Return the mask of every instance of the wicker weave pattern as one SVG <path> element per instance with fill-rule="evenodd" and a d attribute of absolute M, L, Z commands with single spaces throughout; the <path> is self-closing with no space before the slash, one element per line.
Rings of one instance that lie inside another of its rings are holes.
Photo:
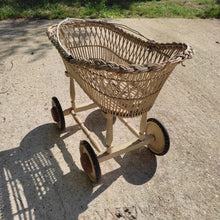
<path fill-rule="evenodd" d="M 191 48 L 185 44 L 171 43 L 173 44 L 160 44 L 153 41 L 140 39 L 140 36 L 128 33 L 134 31 L 125 27 L 107 23 L 88 20 L 70 20 L 65 21 L 60 25 L 54 25 L 49 28 L 47 33 L 49 38 L 56 47 L 61 55 L 67 70 L 70 74 L 78 83 L 90 98 L 105 112 L 124 117 L 134 117 L 150 110 L 158 94 L 169 75 L 178 63 L 182 62 L 186 59 L 191 58 L 193 53 Z"/>

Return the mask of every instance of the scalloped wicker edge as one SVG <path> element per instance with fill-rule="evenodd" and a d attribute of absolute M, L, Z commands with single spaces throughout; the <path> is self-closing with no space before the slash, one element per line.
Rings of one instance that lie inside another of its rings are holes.
<path fill-rule="evenodd" d="M 154 65 L 148 64 L 144 65 L 134 64 L 127 65 L 123 65 L 113 62 L 106 62 L 105 60 L 101 59 L 92 58 L 92 59 L 77 58 L 72 55 L 70 55 L 62 45 L 57 37 L 57 28 L 61 25 L 59 24 L 53 25 L 48 28 L 47 32 L 48 37 L 53 44 L 57 49 L 63 58 L 70 63 L 82 66 L 86 66 L 90 68 L 95 69 L 109 71 L 117 73 L 135 73 L 155 71 L 159 71 L 163 69 L 167 65 L 170 63 L 182 63 L 184 60 L 192 58 L 193 54 L 194 54 L 192 48 L 188 45 L 184 43 L 158 43 L 154 41 L 148 40 L 143 40 L 136 36 L 126 32 L 121 28 L 117 27 L 118 24 L 110 23 L 100 21 L 73 19 L 74 20 L 67 19 L 61 22 L 62 24 L 64 23 L 70 25 L 76 22 L 83 22 L 98 26 L 105 26 L 113 31 L 117 32 L 122 35 L 129 39 L 136 41 L 140 44 L 146 45 L 146 47 L 151 47 L 156 50 L 162 47 L 165 49 L 172 46 L 174 48 L 183 48 L 184 51 L 162 63 Z M 128 28 L 134 31 L 135 34 L 135 30 Z"/>

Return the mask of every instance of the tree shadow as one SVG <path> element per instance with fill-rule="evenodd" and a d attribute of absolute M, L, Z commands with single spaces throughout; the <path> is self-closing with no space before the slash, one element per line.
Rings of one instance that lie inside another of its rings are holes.
<path fill-rule="evenodd" d="M 77 167 L 72 156 L 65 145 L 64 138 L 75 135 L 79 129 L 77 125 L 67 128 L 64 133 L 60 133 L 56 125 L 51 123 L 40 126 L 29 132 L 22 140 L 19 147 L 6 151 L 0 152 L 0 217 L 3 219 L 70 219 L 78 219 L 78 216 L 88 208 L 88 204 L 92 201 L 104 191 L 116 180 L 122 175 L 126 180 L 132 184 L 139 185 L 144 184 L 152 178 L 156 170 L 157 165 L 155 156 L 150 153 L 147 149 L 141 149 L 141 152 L 135 151 L 126 154 L 122 157 L 114 158 L 121 167 L 103 175 L 102 180 L 96 191 L 93 192 L 93 186 L 83 171 Z M 58 147 L 61 155 L 70 171 L 70 172 L 64 175 L 59 163 L 52 152 L 53 147 Z"/>
<path fill-rule="evenodd" d="M 1 23 L 0 28 L 0 60 L 3 60 L 12 56 L 19 55 L 19 56 L 26 55 L 30 55 L 29 62 L 34 62 L 47 56 L 48 50 L 52 48 L 52 44 L 50 42 L 47 38 L 46 33 L 47 28 L 54 22 L 49 22 L 46 20 L 25 20 L 19 21 L 13 20 L 15 21 L 5 22 Z M 45 40 L 42 40 L 42 36 L 45 36 Z"/>

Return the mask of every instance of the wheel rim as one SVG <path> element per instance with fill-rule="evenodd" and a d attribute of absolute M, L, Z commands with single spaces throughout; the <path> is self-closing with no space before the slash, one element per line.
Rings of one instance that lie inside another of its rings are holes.
<path fill-rule="evenodd" d="M 146 133 L 147 135 L 150 134 L 154 136 L 154 141 L 149 144 L 148 147 L 154 154 L 159 155 L 163 155 L 167 153 L 169 149 L 170 142 L 168 133 L 164 127 L 158 120 L 151 118 L 152 119 L 148 119 L 147 124 Z"/>
<path fill-rule="evenodd" d="M 53 97 L 52 100 L 52 105 L 51 112 L 53 120 L 56 122 L 58 127 L 61 131 L 65 129 L 65 121 L 62 109 L 60 104 L 57 98 L 55 97 Z"/>
<path fill-rule="evenodd" d="M 81 156 L 80 160 L 83 168 L 85 172 L 89 177 L 92 181 L 92 182 L 96 182 L 96 175 L 93 163 L 92 164 L 92 160 L 90 156 L 87 151 L 85 153 L 84 151 L 81 155 Z"/>
<path fill-rule="evenodd" d="M 85 141 L 81 141 L 80 144 L 80 152 L 81 156 L 80 159 L 82 167 L 85 172 L 88 176 L 91 181 L 95 183 L 99 182 L 101 176 L 101 172 L 100 168 L 99 163 L 95 154 L 92 148 L 89 143 Z"/>
<path fill-rule="evenodd" d="M 54 121 L 57 122 L 59 122 L 59 116 L 57 110 L 57 109 L 54 105 L 51 109 L 51 113 Z"/>

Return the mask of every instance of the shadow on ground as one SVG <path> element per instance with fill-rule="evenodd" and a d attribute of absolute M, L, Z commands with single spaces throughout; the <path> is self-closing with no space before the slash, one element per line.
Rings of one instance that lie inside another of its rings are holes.
<path fill-rule="evenodd" d="M 55 124 L 46 124 L 36 128 L 27 134 L 21 142 L 19 147 L 11 150 L 0 152 L 0 163 L 1 167 L 0 174 L 0 215 L 1 219 L 12 219 L 16 218 L 21 219 L 78 219 L 79 214 L 83 212 L 88 208 L 88 204 L 101 194 L 104 191 L 117 179 L 122 175 L 129 183 L 138 185 L 143 184 L 152 178 L 156 170 L 157 165 L 155 156 L 150 153 L 146 148 L 128 153 L 123 156 L 114 159 L 120 164 L 119 168 L 103 175 L 102 180 L 97 190 L 93 192 L 93 187 L 85 174 L 75 164 L 73 157 L 69 152 L 63 140 L 71 135 L 74 136 L 79 129 L 76 125 L 66 129 L 65 133 L 61 135 Z M 51 149 L 57 146 L 60 150 L 60 154 L 71 171 L 64 176 L 59 163 L 53 155 Z M 86 123 L 93 123 L 92 120 L 96 120 L 96 117 L 88 117 L 92 121 Z M 97 129 L 94 126 L 94 131 Z"/>
<path fill-rule="evenodd" d="M 33 56 L 32 62 L 43 58 L 47 56 L 47 51 L 51 49 L 53 45 L 49 41 L 46 36 L 46 30 L 50 25 L 47 20 L 15 20 L 8 22 L 2 22 L 0 28 L 0 60 L 3 60 L 12 56 L 19 55 L 19 56 L 28 55 Z M 42 35 L 45 35 L 45 41 L 42 41 Z M 6 42 L 7 46 L 4 46 Z M 3 45 L 1 48 L 1 44 Z M 51 23 L 52 24 L 53 20 Z"/>

